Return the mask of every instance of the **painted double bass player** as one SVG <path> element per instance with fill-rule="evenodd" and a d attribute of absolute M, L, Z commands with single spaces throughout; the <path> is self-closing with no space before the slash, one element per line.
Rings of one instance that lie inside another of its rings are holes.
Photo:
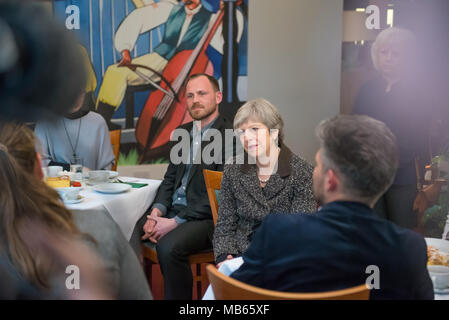
<path fill-rule="evenodd" d="M 97 110 L 109 122 L 113 113 L 122 102 L 127 86 L 152 83 L 157 90 L 151 93 L 141 113 L 136 128 L 136 138 L 141 156 L 139 160 L 140 163 L 157 157 L 163 148 L 169 141 L 171 132 L 177 127 L 192 120 L 187 111 L 183 93 L 183 84 L 190 74 L 203 72 L 213 75 L 213 66 L 206 53 L 208 45 L 223 55 L 223 41 L 222 30 L 223 6 L 219 0 L 202 0 L 207 7 L 199 0 L 183 0 L 178 4 L 170 0 L 162 0 L 157 3 L 139 8 L 130 13 L 118 28 L 115 39 L 115 46 L 122 54 L 122 59 L 119 64 L 111 66 L 107 69 L 98 95 Z M 150 53 L 131 60 L 130 52 L 133 48 L 139 35 L 165 23 L 165 30 L 161 43 Z M 236 10 L 236 18 L 238 26 L 237 38 L 238 42 L 242 36 L 244 20 L 242 13 Z"/>

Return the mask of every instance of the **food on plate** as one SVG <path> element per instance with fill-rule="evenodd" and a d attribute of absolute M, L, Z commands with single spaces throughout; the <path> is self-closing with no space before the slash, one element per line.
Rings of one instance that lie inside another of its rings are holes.
<path fill-rule="evenodd" d="M 59 177 L 47 177 L 46 182 L 48 186 L 55 188 L 59 188 L 70 187 L 70 178 L 67 176 L 61 176 Z"/>
<path fill-rule="evenodd" d="M 72 184 L 73 187 L 81 187 L 82 186 L 80 182 L 76 181 L 73 181 Z"/>
<path fill-rule="evenodd" d="M 428 265 L 439 265 L 448 266 L 449 268 L 449 253 L 445 253 L 440 251 L 436 248 L 434 246 L 428 245 L 427 247 L 428 261 Z"/>

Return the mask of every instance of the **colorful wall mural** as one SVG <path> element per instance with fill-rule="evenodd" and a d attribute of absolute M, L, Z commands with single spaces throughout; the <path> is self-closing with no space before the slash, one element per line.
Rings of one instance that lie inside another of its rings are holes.
<path fill-rule="evenodd" d="M 91 100 L 92 109 L 103 115 L 111 130 L 122 129 L 121 150 L 124 154 L 137 151 L 139 163 L 149 163 L 168 158 L 169 152 L 167 148 L 171 131 L 178 126 L 191 120 L 182 97 L 184 81 L 190 73 L 205 72 L 219 79 L 224 95 L 221 111 L 232 116 L 236 108 L 247 96 L 247 34 L 248 0 L 76 0 L 53 0 L 53 13 L 77 34 L 90 72 L 87 91 Z M 79 19 L 78 24 L 73 19 Z"/>

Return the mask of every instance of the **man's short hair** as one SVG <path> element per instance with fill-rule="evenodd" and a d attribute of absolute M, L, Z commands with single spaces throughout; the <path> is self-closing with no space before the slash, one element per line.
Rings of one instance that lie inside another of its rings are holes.
<path fill-rule="evenodd" d="M 200 77 L 203 76 L 207 78 L 211 84 L 215 92 L 220 91 L 219 83 L 218 82 L 214 77 L 209 75 L 205 73 L 196 73 L 198 74 L 193 74 L 190 76 L 189 77 L 186 82 L 186 86 L 187 88 L 187 84 L 192 80 Z"/>
<path fill-rule="evenodd" d="M 385 123 L 363 115 L 339 115 L 330 119 L 322 121 L 317 128 L 316 133 L 321 143 L 321 159 L 324 170 L 334 169 L 341 179 L 345 193 L 374 202 L 390 187 L 394 179 L 399 159 L 398 149 L 394 135 Z"/>

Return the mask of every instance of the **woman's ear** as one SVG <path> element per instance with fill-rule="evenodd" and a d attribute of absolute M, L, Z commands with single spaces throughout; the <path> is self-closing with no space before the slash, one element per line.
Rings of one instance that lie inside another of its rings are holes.
<path fill-rule="evenodd" d="M 45 179 L 44 178 L 44 175 L 42 169 L 42 163 L 40 154 L 36 152 L 36 158 L 34 166 L 34 175 L 40 179 L 41 180 Z"/>

